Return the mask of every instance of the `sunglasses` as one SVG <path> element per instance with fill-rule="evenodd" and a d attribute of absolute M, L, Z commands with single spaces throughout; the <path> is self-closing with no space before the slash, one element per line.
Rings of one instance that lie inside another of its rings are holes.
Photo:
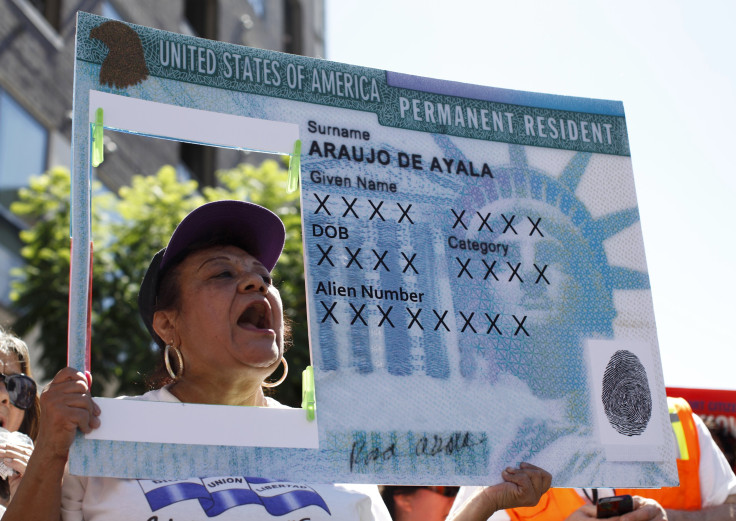
<path fill-rule="evenodd" d="M 29 376 L 22 374 L 17 374 L 7 375 L 0 373 L 0 383 L 4 383 L 9 397 L 10 403 L 16 407 L 24 410 L 33 406 L 37 391 L 37 387 L 35 381 Z"/>
<path fill-rule="evenodd" d="M 431 491 L 439 494 L 446 497 L 454 497 L 458 494 L 459 487 L 455 486 L 425 486 L 425 488 Z"/>

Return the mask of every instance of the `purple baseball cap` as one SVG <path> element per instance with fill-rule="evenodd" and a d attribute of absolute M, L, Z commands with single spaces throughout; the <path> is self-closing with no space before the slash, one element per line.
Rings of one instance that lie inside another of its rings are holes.
<path fill-rule="evenodd" d="M 222 236 L 226 237 L 227 242 L 239 247 L 255 257 L 271 272 L 282 252 L 285 240 L 285 229 L 283 223 L 277 215 L 264 207 L 248 202 L 233 200 L 223 200 L 205 204 L 190 212 L 179 224 L 173 233 L 167 246 L 158 252 L 153 258 L 142 281 L 138 297 L 139 312 L 149 332 L 157 343 L 162 346 L 166 344 L 155 332 L 152 325 L 159 283 L 166 270 L 180 261 L 184 253 L 193 245 L 206 242 L 213 237 Z"/>

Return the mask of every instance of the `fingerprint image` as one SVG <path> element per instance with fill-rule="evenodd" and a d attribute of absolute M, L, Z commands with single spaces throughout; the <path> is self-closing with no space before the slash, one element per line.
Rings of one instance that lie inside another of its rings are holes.
<path fill-rule="evenodd" d="M 603 378 L 602 397 L 605 413 L 612 427 L 621 434 L 628 436 L 641 435 L 648 425 L 652 411 L 652 399 L 645 368 L 635 354 L 627 350 L 618 350 L 613 354 L 606 367 Z"/>

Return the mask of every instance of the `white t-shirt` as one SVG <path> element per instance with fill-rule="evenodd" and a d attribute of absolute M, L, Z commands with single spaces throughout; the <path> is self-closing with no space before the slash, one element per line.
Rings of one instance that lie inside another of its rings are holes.
<path fill-rule="evenodd" d="M 67 521 L 192 521 L 278 520 L 282 521 L 303 520 L 390 521 L 390 516 L 375 485 L 339 485 L 294 483 L 247 476 L 217 476 L 179 480 L 145 480 L 73 476 L 66 473 L 62 488 L 62 520 Z M 136 398 L 154 401 L 179 401 L 164 387 Z M 270 406 L 282 406 L 274 400 L 268 399 Z"/>
<path fill-rule="evenodd" d="M 707 427 L 697 414 L 693 414 L 694 423 L 697 429 L 700 454 L 699 472 L 702 508 L 722 505 L 728 496 L 736 494 L 736 478 L 725 457 L 713 439 Z M 462 487 L 459 491 L 453 506 L 453 512 L 476 492 L 480 487 Z M 489 520 L 496 521 L 511 521 L 505 510 L 499 510 Z M 599 488 L 598 493 L 599 497 L 607 497 L 615 494 L 614 489 L 606 488 Z M 582 489 L 577 489 L 580 496 L 588 501 Z"/>

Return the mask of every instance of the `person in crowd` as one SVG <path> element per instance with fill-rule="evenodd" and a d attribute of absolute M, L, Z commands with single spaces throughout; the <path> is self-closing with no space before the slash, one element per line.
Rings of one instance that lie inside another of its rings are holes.
<path fill-rule="evenodd" d="M 40 409 L 37 387 L 32 375 L 28 348 L 22 340 L 0 327 L 0 477 L 0 516 L 13 497 L 26 471 L 28 462 L 33 450 L 33 445 L 38 433 Z"/>
<path fill-rule="evenodd" d="M 710 432 L 714 440 L 723 453 L 732 469 L 736 469 L 736 439 L 728 426 L 720 423 L 713 417 L 710 416 L 703 419 Z"/>
<path fill-rule="evenodd" d="M 381 495 L 391 516 L 394 521 L 445 521 L 450 511 L 459 487 L 443 486 L 381 486 Z"/>
<path fill-rule="evenodd" d="M 277 401 L 264 395 L 264 381 L 278 368 L 284 365 L 284 320 L 281 299 L 270 275 L 281 253 L 285 234 L 283 223 L 273 212 L 249 202 L 219 201 L 203 205 L 183 219 L 164 248 L 154 256 L 141 285 L 138 302 L 143 321 L 161 350 L 162 366 L 167 370 L 161 386 L 138 399 L 175 402 L 280 407 Z M 77 430 L 87 433 L 100 426 L 99 409 L 90 396 L 88 376 L 70 367 L 60 371 L 41 395 L 42 419 L 36 447 L 24 477 L 4 521 L 26 519 L 31 508 L 36 520 L 99 520 L 210 519 L 204 502 L 183 497 L 162 506 L 149 503 L 140 480 L 75 476 L 64 472 L 70 447 Z M 281 495 L 279 513 L 269 510 L 270 501 L 231 505 L 215 516 L 218 521 L 241 519 L 283 519 L 284 509 L 293 519 L 386 520 L 389 515 L 376 487 L 312 484 L 299 487 L 313 492 L 311 503 L 302 507 L 287 494 Z M 480 489 L 457 513 L 456 520 L 485 520 L 495 509 L 534 505 L 551 484 L 551 474 L 528 463 L 504 470 L 501 483 Z"/>
<path fill-rule="evenodd" d="M 702 420 L 692 410 L 687 401 L 681 398 L 667 397 L 673 434 L 675 441 L 679 486 L 654 489 L 585 489 L 555 488 L 548 491 L 535 507 L 510 509 L 494 513 L 491 519 L 495 521 L 585 521 L 596 517 L 596 503 L 599 498 L 627 494 L 633 496 L 634 511 L 621 517 L 621 521 L 693 521 L 698 520 L 717 521 L 736 520 L 736 476 Z M 474 492 L 471 487 L 460 491 L 456 504 L 461 504 L 465 497 Z"/>

